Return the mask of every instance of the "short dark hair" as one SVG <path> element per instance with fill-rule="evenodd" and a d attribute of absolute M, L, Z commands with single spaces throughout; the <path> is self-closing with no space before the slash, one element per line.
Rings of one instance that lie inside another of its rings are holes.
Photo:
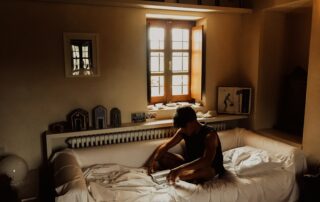
<path fill-rule="evenodd" d="M 174 127 L 178 128 L 182 128 L 186 126 L 187 123 L 192 121 L 197 120 L 196 114 L 192 107 L 186 106 L 185 107 L 181 107 L 177 108 L 176 112 L 173 119 L 174 125 Z"/>

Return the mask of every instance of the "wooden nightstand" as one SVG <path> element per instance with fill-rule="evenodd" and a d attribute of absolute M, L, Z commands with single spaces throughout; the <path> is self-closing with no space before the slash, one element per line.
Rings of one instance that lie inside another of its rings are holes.
<path fill-rule="evenodd" d="M 21 201 L 22 202 L 35 202 L 39 201 L 38 199 L 39 181 L 39 172 L 36 168 L 35 170 L 30 170 L 27 175 L 27 176 L 22 184 L 17 187 L 18 195 L 18 196 Z"/>

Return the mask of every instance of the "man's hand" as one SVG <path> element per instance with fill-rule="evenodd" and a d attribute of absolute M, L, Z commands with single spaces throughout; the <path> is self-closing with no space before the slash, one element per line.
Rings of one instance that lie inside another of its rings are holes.
<path fill-rule="evenodd" d="M 153 159 L 152 159 L 149 164 L 148 167 L 148 173 L 149 175 L 155 172 L 155 169 L 156 171 L 158 167 L 158 163 Z"/>
<path fill-rule="evenodd" d="M 179 169 L 172 169 L 168 175 L 167 176 L 167 180 L 169 183 L 170 184 L 175 184 L 176 181 L 178 181 L 180 173 Z"/>

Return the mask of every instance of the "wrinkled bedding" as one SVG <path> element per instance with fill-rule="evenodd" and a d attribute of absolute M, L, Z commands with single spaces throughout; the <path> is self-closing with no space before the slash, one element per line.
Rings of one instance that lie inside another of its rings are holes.
<path fill-rule="evenodd" d="M 164 184 L 160 185 L 152 181 L 151 177 L 147 175 L 147 171 L 143 168 L 132 168 L 120 165 L 114 164 L 95 165 L 84 169 L 84 173 L 88 189 L 91 196 L 96 202 L 109 201 L 119 201 L 123 202 L 130 201 L 156 201 L 162 202 L 187 201 L 196 201 L 227 202 L 231 201 L 240 202 L 260 202 L 295 201 L 297 198 L 297 189 L 295 181 L 295 175 L 290 169 L 290 158 L 270 153 L 250 147 L 242 147 L 224 152 L 224 165 L 228 171 L 224 177 L 216 178 L 202 185 L 197 185 L 182 181 L 178 181 L 176 185 Z"/>

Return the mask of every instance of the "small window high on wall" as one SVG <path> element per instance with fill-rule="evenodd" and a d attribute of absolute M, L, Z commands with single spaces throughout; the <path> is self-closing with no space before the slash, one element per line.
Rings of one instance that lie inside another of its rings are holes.
<path fill-rule="evenodd" d="M 147 20 L 148 52 L 147 68 L 148 88 L 148 99 L 149 103 L 164 103 L 182 101 L 201 100 L 203 92 L 203 85 L 204 81 L 203 76 L 203 55 L 204 51 L 203 40 L 203 30 L 202 26 L 194 27 L 195 23 L 188 21 L 158 20 Z"/>

